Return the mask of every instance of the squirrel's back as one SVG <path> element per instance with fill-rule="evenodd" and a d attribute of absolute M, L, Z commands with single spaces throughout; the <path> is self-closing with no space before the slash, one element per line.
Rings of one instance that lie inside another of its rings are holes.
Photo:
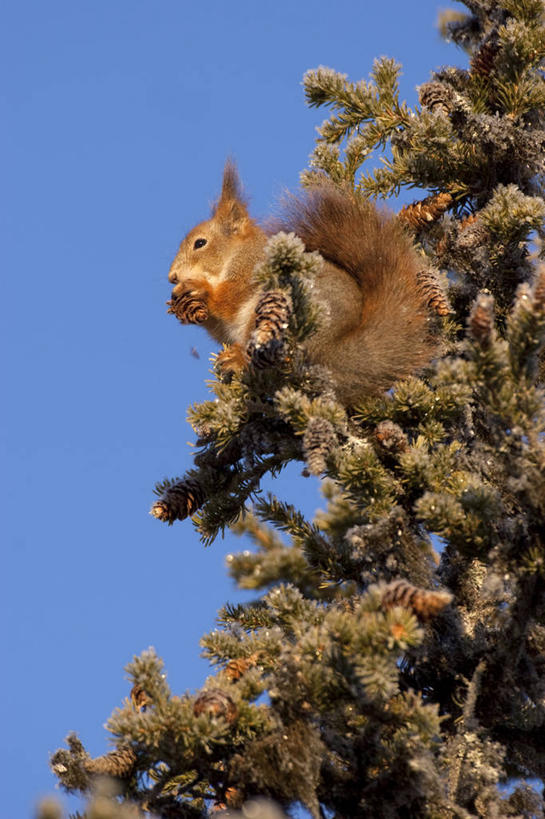
<path fill-rule="evenodd" d="M 348 274 L 357 286 L 360 296 L 358 321 L 347 333 L 345 327 L 341 337 L 332 338 L 332 325 L 339 322 L 339 311 L 329 327 L 319 330 L 311 345 L 319 351 L 316 358 L 331 370 L 340 398 L 347 403 L 352 403 L 362 396 L 388 389 L 396 379 L 406 377 L 429 363 L 437 344 L 431 333 L 425 295 L 419 280 L 421 264 L 410 239 L 394 215 L 329 183 L 311 187 L 299 196 L 290 195 L 284 200 L 282 213 L 269 225 L 268 232 L 282 230 L 296 233 L 309 251 L 318 251 L 326 262 L 324 272 L 318 284 L 318 297 L 327 304 L 334 298 L 339 299 L 338 288 L 347 291 L 344 312 L 352 313 L 354 309 L 354 290 L 347 287 L 342 277 Z"/>

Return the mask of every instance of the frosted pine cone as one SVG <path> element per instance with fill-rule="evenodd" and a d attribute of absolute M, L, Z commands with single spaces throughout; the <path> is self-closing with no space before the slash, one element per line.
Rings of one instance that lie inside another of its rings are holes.
<path fill-rule="evenodd" d="M 228 724 L 232 725 L 236 720 L 238 716 L 238 710 L 233 700 L 227 693 L 220 689 L 209 689 L 202 692 L 196 699 L 194 703 L 193 712 L 196 717 L 204 713 L 214 717 L 221 717 L 225 719 Z"/>
<path fill-rule="evenodd" d="M 105 775 L 120 778 L 124 778 L 130 776 L 136 762 L 136 756 L 133 750 L 129 747 L 125 747 L 116 750 L 94 759 L 89 759 L 85 764 L 86 772 L 99 775 Z"/>
<path fill-rule="evenodd" d="M 194 479 L 186 478 L 167 487 L 160 498 L 151 508 L 150 514 L 160 520 L 166 522 L 170 525 L 176 520 L 182 520 L 192 515 L 202 506 L 206 499 L 204 491 L 199 482 Z"/>
<path fill-rule="evenodd" d="M 319 475 L 325 471 L 326 467 L 326 460 L 328 456 L 337 443 L 337 438 L 332 424 L 325 418 L 314 417 L 310 419 L 303 437 L 303 450 L 308 468 L 311 474 Z"/>
<path fill-rule="evenodd" d="M 420 86 L 419 91 L 419 100 L 422 106 L 433 112 L 440 112 L 447 115 L 452 111 L 455 92 L 445 83 L 435 81 L 431 81 Z"/>
<path fill-rule="evenodd" d="M 491 342 L 494 330 L 494 299 L 492 295 L 485 293 L 480 293 L 474 303 L 469 318 L 469 330 L 472 337 L 479 345 L 483 349 L 489 348 Z"/>
<path fill-rule="evenodd" d="M 458 235 L 456 243 L 457 249 L 463 252 L 473 252 L 490 244 L 491 238 L 490 233 L 483 223 L 481 218 L 475 214 L 471 214 L 460 222 L 458 230 Z"/>
<path fill-rule="evenodd" d="M 473 76 L 477 75 L 486 79 L 490 75 L 494 68 L 494 62 L 499 50 L 499 45 L 496 37 L 484 43 L 473 55 L 470 61 L 470 71 Z"/>
<path fill-rule="evenodd" d="M 208 308 L 203 299 L 196 296 L 189 291 L 174 299 L 167 301 L 168 308 L 167 313 L 173 313 L 179 321 L 185 324 L 200 324 L 206 321 L 209 316 Z"/>
<path fill-rule="evenodd" d="M 258 368 L 264 368 L 274 366 L 283 360 L 285 349 L 285 336 L 291 313 L 291 306 L 290 299 L 284 291 L 280 290 L 266 292 L 260 299 L 256 308 L 256 323 L 248 344 L 247 353 L 254 366 Z"/>
<path fill-rule="evenodd" d="M 393 453 L 398 453 L 403 452 L 407 449 L 408 443 L 406 435 L 398 425 L 389 420 L 384 420 L 378 424 L 375 430 L 375 437 L 379 444 L 386 450 Z"/>
<path fill-rule="evenodd" d="M 409 609 L 422 621 L 426 621 L 434 617 L 452 601 L 452 595 L 447 592 L 441 592 L 423 589 L 413 585 L 407 581 L 400 579 L 385 585 L 382 589 L 382 601 L 384 608 L 388 609 L 400 606 Z"/>

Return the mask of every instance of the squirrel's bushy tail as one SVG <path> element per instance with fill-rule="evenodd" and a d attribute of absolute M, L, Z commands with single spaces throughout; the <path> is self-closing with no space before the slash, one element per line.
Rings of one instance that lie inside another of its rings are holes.
<path fill-rule="evenodd" d="M 429 362 L 438 343 L 430 331 L 430 319 L 419 274 L 423 266 L 408 236 L 394 215 L 329 183 L 312 186 L 299 196 L 289 195 L 284 199 L 282 213 L 268 225 L 268 232 L 283 230 L 300 236 L 308 251 L 318 251 L 325 260 L 346 271 L 359 283 L 363 298 L 362 320 L 358 329 L 345 340 L 348 369 L 358 373 L 363 382 L 357 392 L 375 393 L 390 387 L 395 380 L 408 376 Z"/>

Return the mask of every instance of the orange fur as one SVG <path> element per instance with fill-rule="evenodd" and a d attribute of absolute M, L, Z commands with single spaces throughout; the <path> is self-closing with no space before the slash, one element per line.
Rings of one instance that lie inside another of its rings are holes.
<path fill-rule="evenodd" d="M 428 363 L 436 346 L 428 328 L 428 314 L 418 278 L 420 267 L 417 255 L 402 227 L 392 215 L 326 182 L 297 197 L 288 196 L 281 214 L 262 230 L 249 215 L 235 168 L 229 161 L 225 169 L 221 194 L 210 219 L 194 227 L 182 242 L 169 274 L 169 280 L 174 284 L 173 301 L 185 294 L 207 306 L 208 318 L 203 324 L 216 340 L 233 346 L 220 355 L 220 364 L 227 370 L 241 369 L 247 361 L 246 348 L 255 323 L 255 310 L 260 294 L 253 282 L 253 269 L 262 259 L 268 235 L 283 230 L 296 233 L 303 241 L 307 250 L 318 250 L 325 261 L 314 282 L 313 293 L 323 308 L 320 326 L 308 345 L 309 358 L 329 368 L 340 400 L 349 405 L 363 396 L 387 389 L 399 378 L 407 376 Z"/>

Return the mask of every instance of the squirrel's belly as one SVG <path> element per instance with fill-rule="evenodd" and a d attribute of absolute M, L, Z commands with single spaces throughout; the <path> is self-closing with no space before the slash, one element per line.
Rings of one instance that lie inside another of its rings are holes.
<path fill-rule="evenodd" d="M 227 338 L 225 342 L 231 344 L 236 343 L 243 344 L 248 340 L 255 323 L 255 311 L 259 298 L 260 293 L 242 304 L 231 320 L 225 325 Z"/>

